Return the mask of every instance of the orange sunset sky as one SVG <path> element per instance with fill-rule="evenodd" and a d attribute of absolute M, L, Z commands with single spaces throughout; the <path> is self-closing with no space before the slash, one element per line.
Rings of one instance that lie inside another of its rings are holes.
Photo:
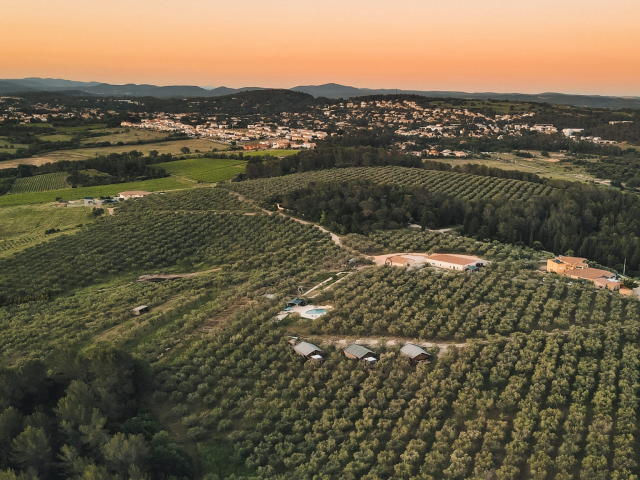
<path fill-rule="evenodd" d="M 335 82 L 359 87 L 540 93 L 547 91 L 617 95 L 640 95 L 640 0 L 482 0 L 400 0 L 392 1 L 370 0 L 226 0 L 0 0 L 0 78 L 47 77 L 114 83 L 184 84 L 239 87 L 246 86 L 280 87 Z"/>

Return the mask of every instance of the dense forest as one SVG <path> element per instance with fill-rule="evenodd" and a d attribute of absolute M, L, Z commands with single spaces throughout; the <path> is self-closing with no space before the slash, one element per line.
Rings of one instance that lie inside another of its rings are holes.
<path fill-rule="evenodd" d="M 0 369 L 0 478 L 58 479 L 67 478 L 121 478 L 144 479 L 190 478 L 194 474 L 191 458 L 169 437 L 145 401 L 152 388 L 153 380 L 149 370 L 131 356 L 121 351 L 96 348 L 84 354 L 61 351 L 44 361 L 34 361 L 18 367 Z M 23 473 L 16 478 L 14 472 Z"/>
<path fill-rule="evenodd" d="M 324 183 L 312 184 L 307 187 L 283 196 L 275 196 L 272 201 L 279 201 L 282 207 L 296 212 L 313 221 L 341 234 L 369 232 L 375 230 L 404 228 L 410 223 L 419 223 L 425 227 L 433 229 L 463 222 L 464 216 L 464 201 L 442 195 L 434 195 L 427 190 L 417 187 L 404 187 L 396 185 L 378 185 L 368 181 L 356 181 L 346 183 Z"/>

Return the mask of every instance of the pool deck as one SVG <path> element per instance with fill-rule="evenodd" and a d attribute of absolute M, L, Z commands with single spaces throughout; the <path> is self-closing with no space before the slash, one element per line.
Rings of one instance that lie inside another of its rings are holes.
<path fill-rule="evenodd" d="M 305 306 L 298 306 L 292 307 L 287 311 L 283 311 L 278 314 L 277 318 L 281 317 L 284 318 L 290 313 L 298 313 L 301 317 L 309 319 L 314 319 L 318 318 L 327 313 L 327 312 L 316 314 L 312 314 L 306 313 L 311 310 L 320 309 L 330 310 L 333 307 L 329 306 L 307 305 Z"/>

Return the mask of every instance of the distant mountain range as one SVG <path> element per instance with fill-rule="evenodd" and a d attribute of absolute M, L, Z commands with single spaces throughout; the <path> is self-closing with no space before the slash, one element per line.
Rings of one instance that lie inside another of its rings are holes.
<path fill-rule="evenodd" d="M 321 85 L 297 86 L 289 90 L 306 93 L 316 97 L 324 97 L 334 99 L 376 95 L 405 94 L 441 98 L 445 97 L 467 99 L 487 100 L 489 99 L 548 103 L 611 109 L 640 108 L 640 97 L 624 97 L 589 95 L 576 95 L 557 93 L 530 94 L 485 92 L 473 93 L 454 91 L 430 91 L 356 88 L 333 83 Z M 183 85 L 171 86 L 160 86 L 141 84 L 114 85 L 96 82 L 79 82 L 67 80 L 31 77 L 33 78 L 0 80 L 0 94 L 45 91 L 55 91 L 73 95 L 118 96 L 187 97 L 212 97 L 233 94 L 243 91 L 264 89 L 260 87 L 227 88 L 222 86 L 215 88 Z"/>

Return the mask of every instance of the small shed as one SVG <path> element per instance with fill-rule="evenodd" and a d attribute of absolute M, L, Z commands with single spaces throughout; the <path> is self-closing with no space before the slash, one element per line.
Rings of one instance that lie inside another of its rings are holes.
<path fill-rule="evenodd" d="M 372 358 L 375 360 L 377 360 L 378 355 L 371 350 L 363 346 L 356 344 L 351 344 L 343 350 L 345 357 L 359 361 L 368 358 Z"/>
<path fill-rule="evenodd" d="M 426 362 L 432 360 L 432 355 L 427 352 L 420 347 L 416 345 L 410 343 L 403 346 L 400 351 L 405 356 L 409 357 L 411 363 L 414 364 L 421 362 Z"/>
<path fill-rule="evenodd" d="M 293 346 L 295 352 L 299 355 L 304 357 L 308 359 L 315 355 L 320 355 L 324 352 L 320 348 L 310 343 L 306 342 L 301 342 Z"/>
<path fill-rule="evenodd" d="M 312 355 L 310 358 L 311 361 L 316 364 L 322 364 L 324 360 L 324 359 L 321 355 L 315 354 L 317 355 Z"/>
<path fill-rule="evenodd" d="M 289 300 L 287 303 L 287 307 L 305 306 L 307 303 L 304 299 L 296 298 L 295 299 Z"/>
<path fill-rule="evenodd" d="M 149 311 L 149 307 L 146 305 L 140 305 L 142 306 L 135 307 L 133 310 L 133 314 L 137 316 L 147 312 Z"/>

